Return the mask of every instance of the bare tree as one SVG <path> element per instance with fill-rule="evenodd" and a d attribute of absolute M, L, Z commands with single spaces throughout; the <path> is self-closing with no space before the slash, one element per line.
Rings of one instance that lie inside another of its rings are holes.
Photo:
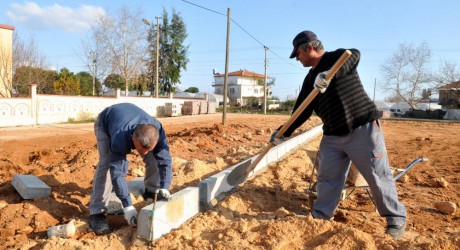
<path fill-rule="evenodd" d="M 435 76 L 435 84 L 432 89 L 437 89 L 442 85 L 449 83 L 460 81 L 460 70 L 454 62 L 443 61 L 441 64 L 439 71 Z"/>
<path fill-rule="evenodd" d="M 433 82 L 433 77 L 427 67 L 432 55 L 431 50 L 427 43 L 422 43 L 417 47 L 406 44 L 400 44 L 399 50 L 388 59 L 382 66 L 381 70 L 386 81 L 382 88 L 395 94 L 410 105 L 414 110 L 420 100 L 421 93 L 425 86 L 429 86 Z"/>
<path fill-rule="evenodd" d="M 13 36 L 12 53 L 2 46 L 0 46 L 0 67 L 3 72 L 9 72 L 5 70 L 11 70 L 13 75 L 5 74 L 1 74 L 1 78 L 3 81 L 4 87 L 11 97 L 14 89 L 18 92 L 18 89 L 25 89 L 20 87 L 24 85 L 26 86 L 33 83 L 38 85 L 38 90 L 45 88 L 45 84 L 44 79 L 41 74 L 37 75 L 29 72 L 27 77 L 22 77 L 23 81 L 19 82 L 13 82 L 15 78 L 11 77 L 16 74 L 18 69 L 23 68 L 27 68 L 31 70 L 36 69 L 44 69 L 46 66 L 46 58 L 39 50 L 32 36 L 27 42 L 21 39 L 16 31 L 14 31 Z M 17 93 L 15 95 L 19 95 L 22 93 Z M 51 82 L 47 84 L 52 84 Z"/>
<path fill-rule="evenodd" d="M 127 6 L 122 6 L 118 12 L 112 15 L 100 13 L 96 20 L 96 24 L 92 27 L 91 36 L 88 40 L 83 42 L 84 46 L 83 50 L 90 72 L 95 71 L 91 69 L 93 61 L 96 59 L 98 75 L 106 76 L 110 74 L 119 74 L 126 79 L 125 86 L 125 94 L 128 95 L 129 88 L 135 88 L 135 82 L 139 75 L 145 71 L 144 61 L 147 54 L 147 44 L 145 39 L 147 35 L 146 26 L 141 22 L 143 14 L 141 9 L 131 10 Z"/>

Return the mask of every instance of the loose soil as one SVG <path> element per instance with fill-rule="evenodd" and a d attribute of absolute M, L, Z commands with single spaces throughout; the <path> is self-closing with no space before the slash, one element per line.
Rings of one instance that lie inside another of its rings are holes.
<path fill-rule="evenodd" d="M 397 184 L 399 195 L 408 212 L 408 223 L 405 235 L 401 240 L 395 240 L 384 234 L 385 220 L 378 215 L 372 202 L 364 189 L 358 189 L 341 202 L 333 220 L 327 221 L 313 219 L 309 214 L 307 191 L 314 159 L 321 137 L 301 146 L 276 163 L 271 165 L 266 172 L 245 183 L 209 210 L 196 216 L 181 226 L 152 243 L 144 244 L 133 238 L 136 229 L 127 225 L 122 216 L 113 215 L 107 217 L 113 233 L 106 236 L 95 236 L 86 224 L 92 179 L 98 160 L 97 146 L 92 124 L 66 124 L 26 127 L 0 128 L 0 249 L 256 249 L 460 249 L 460 217 L 458 211 L 451 213 L 440 210 L 436 202 L 449 202 L 458 206 L 460 198 L 460 123 L 446 122 L 395 120 L 382 120 L 391 167 L 403 168 L 418 157 L 429 158 L 428 162 L 417 163 Z M 222 126 L 222 114 L 160 118 L 167 133 L 173 159 L 173 176 L 172 193 L 188 186 L 194 186 L 203 179 L 260 152 L 266 145 L 271 132 L 288 120 L 289 116 L 227 114 L 226 124 Z M 14 174 L 34 174 L 52 188 L 52 195 L 48 198 L 23 200 L 11 184 Z M 79 231 L 71 239 L 47 238 L 46 232 L 49 227 L 66 223 L 74 218 Z M 127 157 L 131 161 L 127 180 L 143 175 L 144 169 L 141 158 L 135 152 Z M 312 119 L 295 132 L 299 134 L 321 123 L 319 119 Z M 134 205 L 140 209 L 142 201 Z"/>

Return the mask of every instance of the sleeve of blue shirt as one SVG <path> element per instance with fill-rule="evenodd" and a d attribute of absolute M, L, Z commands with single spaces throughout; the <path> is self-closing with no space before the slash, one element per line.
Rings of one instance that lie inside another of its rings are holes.
<path fill-rule="evenodd" d="M 172 177 L 172 160 L 167 140 L 166 134 L 162 126 L 160 124 L 159 133 L 159 139 L 157 144 L 153 151 L 154 156 L 158 162 L 158 165 L 160 177 L 160 188 L 169 190 L 170 188 Z"/>
<path fill-rule="evenodd" d="M 129 143 L 125 143 L 131 139 L 126 133 L 122 134 L 115 134 L 112 138 L 113 140 L 111 144 L 110 157 L 110 173 L 112 182 L 113 190 L 122 203 L 123 207 L 132 206 L 131 196 L 130 198 L 126 177 L 128 171 L 129 161 L 126 160 L 126 154 L 130 153 L 130 148 Z"/>
<path fill-rule="evenodd" d="M 130 197 L 127 183 L 125 177 L 128 169 L 129 163 L 127 160 L 122 159 L 122 160 L 115 161 L 110 163 L 110 172 L 113 188 L 113 190 L 119 199 L 121 200 L 123 207 L 127 207 L 132 205 L 131 197 Z"/>

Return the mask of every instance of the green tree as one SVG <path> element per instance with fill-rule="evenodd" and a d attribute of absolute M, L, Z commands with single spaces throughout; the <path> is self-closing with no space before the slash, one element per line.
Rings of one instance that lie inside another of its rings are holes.
<path fill-rule="evenodd" d="M 193 93 L 199 93 L 199 89 L 196 87 L 190 87 L 185 90 L 184 91 L 184 92 Z"/>
<path fill-rule="evenodd" d="M 181 70 L 186 70 L 188 61 L 187 54 L 189 46 L 184 46 L 183 44 L 187 36 L 186 26 L 180 14 L 174 9 L 170 20 L 167 11 L 163 8 L 162 23 L 160 28 L 159 43 L 159 63 L 158 68 L 159 80 L 159 93 L 169 93 L 175 90 L 174 86 L 180 82 L 180 74 Z M 150 57 L 147 64 L 149 75 L 154 75 L 156 64 L 156 34 L 155 25 L 152 24 L 150 29 L 148 38 L 149 48 L 149 53 Z M 152 76 L 152 81 L 154 80 Z"/>
<path fill-rule="evenodd" d="M 45 70 L 39 67 L 21 66 L 14 71 L 13 80 L 13 88 L 16 90 L 17 96 L 29 96 L 29 84 L 37 84 L 37 92 L 40 94 L 54 94 L 53 82 L 54 82 L 57 76 L 57 72 L 50 70 Z"/>
<path fill-rule="evenodd" d="M 107 88 L 117 88 L 122 89 L 125 85 L 125 81 L 124 77 L 118 74 L 113 74 L 115 73 L 108 75 L 105 79 L 103 83 Z"/>
<path fill-rule="evenodd" d="M 80 72 L 75 75 L 76 79 L 78 79 L 80 83 L 80 94 L 86 96 L 92 96 L 93 92 L 93 74 L 92 76 L 89 72 L 83 71 L 81 72 Z M 99 92 L 100 94 L 101 88 L 101 84 L 97 78 L 95 80 L 95 93 L 97 96 Z"/>
<path fill-rule="evenodd" d="M 142 96 L 144 91 L 148 91 L 149 89 L 149 85 L 148 78 L 145 74 L 141 74 L 137 79 L 136 84 L 135 82 L 135 87 L 137 94 L 137 96 Z"/>
<path fill-rule="evenodd" d="M 73 72 L 71 72 L 66 68 L 62 68 L 60 71 L 59 75 L 57 77 L 56 81 L 53 82 L 54 92 L 55 94 L 66 95 L 80 95 L 80 84 L 79 79 L 76 78 Z"/>
<path fill-rule="evenodd" d="M 296 100 L 286 100 L 283 104 L 285 107 L 292 108 L 294 107 L 295 103 Z"/>

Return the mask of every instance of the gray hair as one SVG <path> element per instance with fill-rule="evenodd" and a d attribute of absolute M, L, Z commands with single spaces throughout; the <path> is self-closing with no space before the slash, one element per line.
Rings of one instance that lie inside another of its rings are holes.
<path fill-rule="evenodd" d="M 144 149 L 147 149 L 158 142 L 159 137 L 159 133 L 157 128 L 150 124 L 142 124 L 138 126 L 134 129 L 133 135 L 133 139 L 134 139 L 139 142 Z"/>
<path fill-rule="evenodd" d="M 324 50 L 324 48 L 321 41 L 319 40 L 316 40 L 306 43 L 300 45 L 303 50 L 306 51 L 308 49 L 308 45 L 311 44 L 315 51 L 319 51 Z"/>

